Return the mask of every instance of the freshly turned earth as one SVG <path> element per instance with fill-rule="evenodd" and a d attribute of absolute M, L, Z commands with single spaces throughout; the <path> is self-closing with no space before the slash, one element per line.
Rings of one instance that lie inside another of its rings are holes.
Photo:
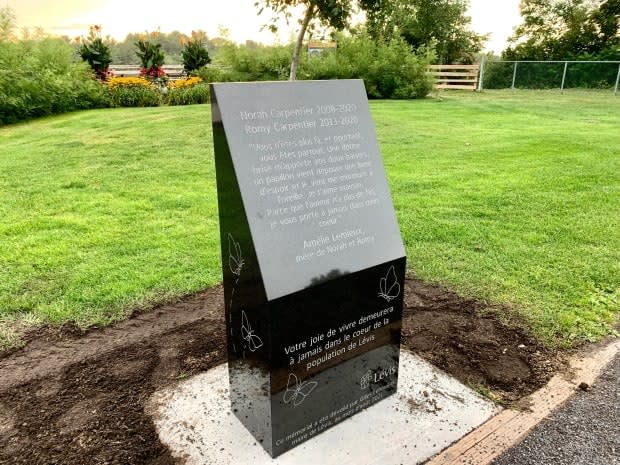
<path fill-rule="evenodd" d="M 0 355 L 0 464 L 48 465 L 145 464 L 162 465 L 176 463 L 159 440 L 145 406 L 153 391 L 226 361 L 224 330 L 223 289 L 219 286 L 174 302 L 162 305 L 145 314 L 136 313 L 133 318 L 108 328 L 91 330 L 85 333 L 70 324 L 57 328 L 48 327 L 36 330 L 27 335 L 28 344 L 24 349 Z M 478 301 L 464 299 L 439 286 L 408 278 L 406 283 L 402 341 L 403 345 L 466 384 L 486 390 L 503 403 L 513 402 L 541 387 L 560 365 L 557 358 L 521 331 L 508 327 L 497 319 L 497 311 Z"/>

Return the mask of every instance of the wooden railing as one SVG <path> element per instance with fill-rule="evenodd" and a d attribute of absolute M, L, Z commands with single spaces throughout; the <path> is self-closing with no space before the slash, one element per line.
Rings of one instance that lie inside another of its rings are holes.
<path fill-rule="evenodd" d="M 129 77 L 135 77 L 140 75 L 140 66 L 136 65 L 112 65 L 108 68 L 113 74 L 114 76 L 118 77 L 122 76 Z M 174 80 L 185 76 L 184 69 L 182 65 L 163 65 L 164 70 L 170 79 Z"/>
<path fill-rule="evenodd" d="M 448 89 L 477 90 L 480 67 L 479 65 L 430 65 L 428 73 L 434 77 L 436 81 L 436 89 Z"/>

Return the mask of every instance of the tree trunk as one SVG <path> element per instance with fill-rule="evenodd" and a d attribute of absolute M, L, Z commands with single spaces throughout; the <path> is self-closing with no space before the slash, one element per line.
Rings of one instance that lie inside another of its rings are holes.
<path fill-rule="evenodd" d="M 290 71 L 289 80 L 292 81 L 296 80 L 297 70 L 299 63 L 300 55 L 303 42 L 307 29 L 314 12 L 314 5 L 310 4 L 307 10 L 300 29 L 295 46 L 291 62 L 291 66 Z"/>

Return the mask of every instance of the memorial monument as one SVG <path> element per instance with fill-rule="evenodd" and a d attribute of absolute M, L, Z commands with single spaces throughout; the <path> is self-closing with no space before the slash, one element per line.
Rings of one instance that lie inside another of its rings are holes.
<path fill-rule="evenodd" d="M 232 411 L 273 458 L 397 391 L 405 261 L 405 252 L 395 216 L 363 84 L 360 80 L 212 84 L 211 90 L 213 127 L 221 238 Z"/>

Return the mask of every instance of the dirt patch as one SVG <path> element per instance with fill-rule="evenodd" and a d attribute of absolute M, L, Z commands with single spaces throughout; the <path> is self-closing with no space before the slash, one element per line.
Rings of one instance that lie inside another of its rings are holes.
<path fill-rule="evenodd" d="M 145 412 L 146 403 L 153 392 L 180 379 L 210 368 L 225 361 L 225 351 L 222 288 L 217 287 L 174 303 L 165 305 L 109 328 L 91 330 L 86 335 L 69 324 L 57 330 L 48 327 L 35 334 L 26 348 L 0 358 L 0 464 L 49 465 L 145 464 L 166 465 L 175 463 L 164 446 L 160 443 L 151 420 Z M 515 400 L 543 385 L 558 365 L 554 357 L 520 331 L 506 327 L 481 303 L 463 299 L 438 286 L 429 285 L 415 279 L 408 279 L 406 285 L 403 345 L 464 382 L 474 386 L 487 386 L 503 401 Z"/>
<path fill-rule="evenodd" d="M 490 396 L 504 404 L 509 404 L 535 391 L 546 383 L 561 365 L 561 358 L 547 349 L 520 329 L 508 326 L 498 318 L 499 309 L 491 309 L 480 301 L 464 299 L 440 286 L 425 283 L 417 279 L 409 279 L 406 283 L 403 331 L 403 345 L 462 382 Z"/>

